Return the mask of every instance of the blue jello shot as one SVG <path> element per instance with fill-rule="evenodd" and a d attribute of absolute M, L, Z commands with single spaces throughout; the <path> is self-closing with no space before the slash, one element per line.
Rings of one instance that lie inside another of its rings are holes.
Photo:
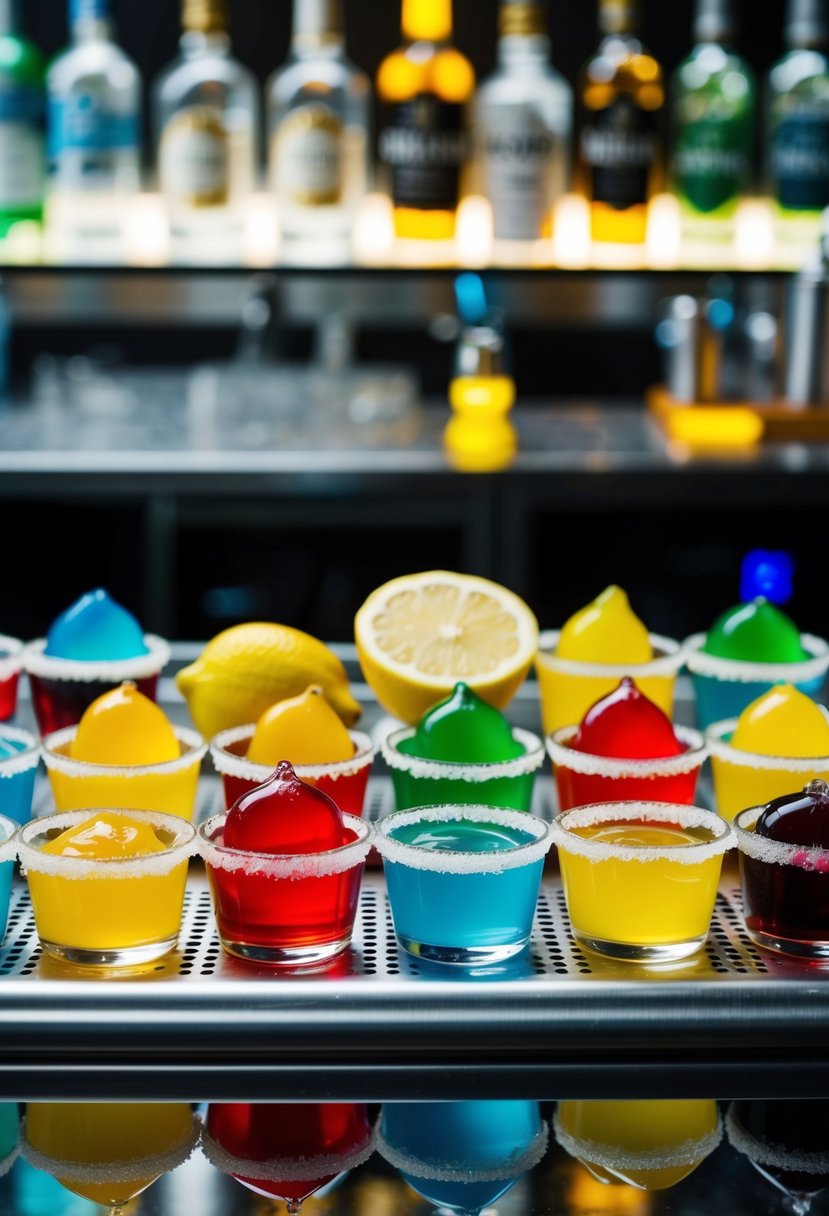
<path fill-rule="evenodd" d="M 16 846 L 16 837 L 20 824 L 3 815 L 0 815 L 0 942 L 4 936 L 7 925 L 11 893 L 12 881 L 17 853 Z"/>
<path fill-rule="evenodd" d="M 389 901 L 398 942 L 411 955 L 434 962 L 467 965 L 498 963 L 519 953 L 529 942 L 546 853 L 552 845 L 549 825 L 530 814 L 481 806 L 436 806 L 396 812 L 380 822 L 375 844 L 383 859 Z"/>
<path fill-rule="evenodd" d="M 0 729 L 0 812 L 21 824 L 27 822 L 31 817 L 35 780 L 40 757 L 40 746 L 34 735 L 27 731 L 19 728 L 3 725 Z"/>

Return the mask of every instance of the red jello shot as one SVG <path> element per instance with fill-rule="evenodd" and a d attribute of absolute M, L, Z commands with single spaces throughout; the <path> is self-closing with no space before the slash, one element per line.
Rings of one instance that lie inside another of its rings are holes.
<path fill-rule="evenodd" d="M 199 828 L 200 851 L 206 866 L 220 939 L 226 951 L 240 958 L 280 966 L 318 964 L 336 956 L 350 946 L 364 865 L 374 834 L 368 822 L 342 812 L 325 793 L 300 781 L 289 762 L 279 764 L 266 782 L 241 797 L 227 813 L 215 816 Z"/>
<path fill-rule="evenodd" d="M 367 786 L 376 749 L 368 735 L 358 731 L 349 731 L 354 748 L 354 756 L 345 760 L 321 764 L 298 764 L 293 766 L 297 777 L 302 781 L 317 788 L 329 796 L 344 813 L 360 817 L 363 812 Z M 246 758 L 255 729 L 254 723 L 224 730 L 214 737 L 210 745 L 210 753 L 215 769 L 221 775 L 226 808 L 230 809 L 241 797 L 266 781 L 273 773 L 273 766 L 254 763 Z"/>
<path fill-rule="evenodd" d="M 632 679 L 625 677 L 612 692 L 598 701 L 588 710 L 580 724 L 561 728 L 547 737 L 547 747 L 553 766 L 560 809 L 564 811 L 598 802 L 623 801 L 654 801 L 690 805 L 694 803 L 698 777 L 707 754 L 704 738 L 697 730 L 673 725 L 665 713 L 639 690 Z"/>
<path fill-rule="evenodd" d="M 22 666 L 23 643 L 15 638 L 0 634 L 0 722 L 8 721 L 13 717 L 16 710 L 19 679 Z"/>

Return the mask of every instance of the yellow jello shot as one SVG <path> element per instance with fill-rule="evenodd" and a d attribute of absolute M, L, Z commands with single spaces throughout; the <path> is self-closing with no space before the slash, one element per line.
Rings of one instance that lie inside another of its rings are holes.
<path fill-rule="evenodd" d="M 58 811 L 113 807 L 141 810 L 156 810 L 191 819 L 194 813 L 201 762 L 208 746 L 197 732 L 172 725 L 162 710 L 128 681 L 95 700 L 84 713 L 79 724 L 47 735 L 43 744 L 43 755 Z"/>
<path fill-rule="evenodd" d="M 714 723 L 705 732 L 710 751 L 714 791 L 718 812 L 729 821 L 743 809 L 761 805 L 806 785 L 810 781 L 817 778 L 829 781 L 829 712 L 790 684 L 780 684 L 772 688 L 750 704 L 738 718 Z"/>
<path fill-rule="evenodd" d="M 610 585 L 593 601 L 572 616 L 559 631 L 546 631 L 541 634 L 536 665 L 545 735 L 580 721 L 593 704 L 616 688 L 623 677 L 631 677 L 645 696 L 672 718 L 675 680 L 683 662 L 684 653 L 680 642 L 650 632 L 632 610 L 625 591 L 616 585 Z"/>
<path fill-rule="evenodd" d="M 126 967 L 150 962 L 174 948 L 179 934 L 189 857 L 197 851 L 195 827 L 179 817 L 156 812 L 86 811 L 63 812 L 31 821 L 20 834 L 18 852 L 21 864 L 27 875 L 37 931 L 44 951 L 67 962 L 94 967 Z"/>
<path fill-rule="evenodd" d="M 598 803 L 568 811 L 552 821 L 552 833 L 558 852 L 566 903 L 575 938 L 587 949 L 614 959 L 645 963 L 673 962 L 697 951 L 706 941 L 717 893 L 723 854 L 736 843 L 732 827 L 714 813 L 697 807 L 668 803 L 632 802 Z"/>

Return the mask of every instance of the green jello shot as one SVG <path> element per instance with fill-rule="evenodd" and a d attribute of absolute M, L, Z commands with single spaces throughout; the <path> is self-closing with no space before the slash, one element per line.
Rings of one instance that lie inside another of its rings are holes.
<path fill-rule="evenodd" d="M 771 663 L 788 662 L 801 662 L 811 656 L 803 648 L 798 628 L 788 616 L 762 596 L 728 610 L 717 619 L 709 630 L 702 650 L 708 654 L 735 661 Z"/>

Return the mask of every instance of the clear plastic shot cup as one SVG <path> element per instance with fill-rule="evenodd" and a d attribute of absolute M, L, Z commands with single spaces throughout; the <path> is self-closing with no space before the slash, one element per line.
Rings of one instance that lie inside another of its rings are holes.
<path fill-rule="evenodd" d="M 7 925 L 13 876 L 17 854 L 17 843 L 20 824 L 5 816 L 0 815 L 0 943 L 4 937 Z"/>
<path fill-rule="evenodd" d="M 161 811 L 192 819 L 194 814 L 201 763 L 207 751 L 207 744 L 195 730 L 177 726 L 173 728 L 180 750 L 179 758 L 155 764 L 119 766 L 71 759 L 70 749 L 78 728 L 72 726 L 47 735 L 43 741 L 43 755 L 56 807 L 59 811 L 117 806 L 128 809 Z"/>
<path fill-rule="evenodd" d="M 6 721 L 12 718 L 16 710 L 19 679 L 22 668 L 22 657 L 25 644 L 20 640 L 0 633 L 0 722 Z"/>
<path fill-rule="evenodd" d="M 353 756 L 345 760 L 313 765 L 293 765 L 294 771 L 299 779 L 320 789 L 331 798 L 343 813 L 359 816 L 363 813 L 367 785 L 376 750 L 369 736 L 360 731 L 349 731 L 354 750 Z M 255 724 L 248 724 L 220 732 L 210 742 L 211 758 L 216 772 L 221 775 L 226 809 L 230 809 L 239 798 L 265 782 L 272 774 L 275 766 L 255 763 L 247 759 L 247 752 L 255 731 Z"/>
<path fill-rule="evenodd" d="M 114 812 L 151 828 L 165 848 L 161 851 L 122 858 L 90 859 L 44 853 L 43 847 L 67 829 L 94 819 L 95 811 L 81 810 L 50 815 L 29 822 L 18 834 L 18 855 L 28 880 L 38 937 L 45 952 L 68 962 L 89 967 L 129 967 L 153 961 L 175 948 L 180 929 L 189 858 L 196 853 L 196 834 L 194 826 L 176 815 L 132 810 Z"/>
<path fill-rule="evenodd" d="M 735 842 L 732 826 L 712 812 L 693 806 L 639 801 L 595 804 L 565 812 L 551 823 L 558 854 L 566 901 L 574 935 L 582 946 L 610 958 L 646 963 L 675 961 L 697 951 L 706 941 L 716 897 L 723 855 Z"/>
<path fill-rule="evenodd" d="M 679 641 L 655 634 L 648 634 L 655 658 L 645 663 L 614 664 L 596 663 L 560 658 L 555 654 L 561 631 L 552 630 L 541 633 L 536 663 L 544 734 L 548 736 L 564 726 L 580 722 L 589 708 L 597 701 L 615 689 L 623 677 L 632 677 L 641 692 L 672 718 L 675 682 L 685 658 L 684 646 Z"/>
<path fill-rule="evenodd" d="M 533 815 L 481 806 L 423 807 L 390 815 L 377 824 L 376 848 L 383 860 L 390 905 L 397 939 L 408 954 L 434 962 L 469 965 L 498 963 L 519 953 L 529 943 L 546 853 L 552 844 L 549 825 Z"/>
<path fill-rule="evenodd" d="M 0 724 L 0 807 L 4 813 L 19 823 L 27 822 L 31 815 L 35 782 L 41 755 L 41 747 L 35 736 L 28 731 L 16 727 Z"/>
<path fill-rule="evenodd" d="M 714 723 L 707 728 L 705 734 L 711 760 L 712 780 L 717 810 L 726 819 L 733 820 L 737 813 L 749 806 L 758 806 L 801 788 L 814 778 L 829 781 L 829 756 L 817 757 L 793 757 L 765 755 L 736 748 L 731 745 L 730 740 L 737 725 L 737 718 Z"/>

